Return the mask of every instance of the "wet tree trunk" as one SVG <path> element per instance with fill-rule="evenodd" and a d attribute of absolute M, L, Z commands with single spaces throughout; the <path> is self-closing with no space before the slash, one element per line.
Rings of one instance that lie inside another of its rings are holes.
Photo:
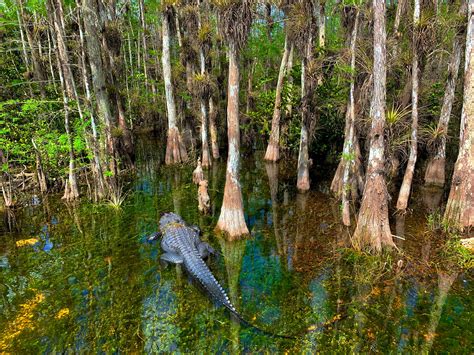
<path fill-rule="evenodd" d="M 385 18 L 385 2 L 381 0 L 373 0 L 374 26 L 374 53 L 373 76 L 373 89 L 370 114 L 372 124 L 370 134 L 370 146 L 365 187 L 356 228 L 352 240 L 355 249 L 370 249 L 377 252 L 381 251 L 383 247 L 389 247 L 394 246 L 390 229 L 388 214 L 388 194 L 384 174 L 384 138 L 386 95 L 386 41 Z"/>
<path fill-rule="evenodd" d="M 187 153 L 181 138 L 177 123 L 176 105 L 174 95 L 171 74 L 170 34 L 169 21 L 169 15 L 166 10 L 162 14 L 162 33 L 163 49 L 162 58 L 163 76 L 165 84 L 166 102 L 168 118 L 167 146 L 166 149 L 165 162 L 167 165 L 179 163 L 186 161 L 188 158 Z"/>
<path fill-rule="evenodd" d="M 211 144 L 212 155 L 213 159 L 219 159 L 220 157 L 218 142 L 218 137 L 216 124 L 217 112 L 218 114 L 217 109 L 214 103 L 214 99 L 212 95 L 209 98 L 209 125 Z"/>
<path fill-rule="evenodd" d="M 348 120 L 348 130 L 344 145 L 342 160 L 345 162 L 342 183 L 343 187 L 342 196 L 342 220 L 344 225 L 350 226 L 350 205 L 349 203 L 351 186 L 350 179 L 354 177 L 354 170 L 356 157 L 354 152 L 355 128 L 355 102 L 354 98 L 355 80 L 355 54 L 359 16 L 359 10 L 356 8 L 355 18 L 351 38 L 350 48 L 351 58 L 351 79 L 347 118 Z"/>
<path fill-rule="evenodd" d="M 460 36 L 457 36 L 453 44 L 453 51 L 448 68 L 448 76 L 445 88 L 445 92 L 439 120 L 437 128 L 437 132 L 440 136 L 439 142 L 436 142 L 434 155 L 429 158 L 426 170 L 425 177 L 425 185 L 444 186 L 445 180 L 446 145 L 446 141 L 450 117 L 455 94 L 456 83 L 458 76 L 462 49 Z"/>
<path fill-rule="evenodd" d="M 418 126 L 418 99 L 419 77 L 419 57 L 417 45 L 419 34 L 418 28 L 420 17 L 420 0 L 415 0 L 414 6 L 413 17 L 414 29 L 413 33 L 412 46 L 413 46 L 412 53 L 413 56 L 412 61 L 412 105 L 411 116 L 412 120 L 411 129 L 410 150 L 409 157 L 403 181 L 401 186 L 397 203 L 397 210 L 405 211 L 407 207 L 417 159 Z"/>
<path fill-rule="evenodd" d="M 308 36 L 307 42 L 305 46 L 301 77 L 302 83 L 302 118 L 300 138 L 297 173 L 297 188 L 300 192 L 304 192 L 310 189 L 309 172 L 309 158 L 308 147 L 309 141 L 308 130 L 310 102 L 310 92 L 312 91 L 307 88 L 311 86 L 310 80 L 307 75 L 307 67 L 311 60 L 313 41 L 311 30 L 310 29 Z"/>
<path fill-rule="evenodd" d="M 271 132 L 269 141 L 264 159 L 268 161 L 276 162 L 279 158 L 280 125 L 281 111 L 282 93 L 284 80 L 286 73 L 287 66 L 290 50 L 290 46 L 288 42 L 288 36 L 286 36 L 285 41 L 284 51 L 281 62 L 276 90 L 275 102 L 272 120 Z"/>
<path fill-rule="evenodd" d="M 224 195 L 221 211 L 217 225 L 217 229 L 227 233 L 230 240 L 236 239 L 240 236 L 249 234 L 244 217 L 243 204 L 241 188 L 239 178 L 240 142 L 239 119 L 239 73 L 238 52 L 235 44 L 230 42 L 228 51 L 229 61 L 229 68 L 228 91 L 227 114 L 228 146 L 228 154 L 225 186 Z"/>
<path fill-rule="evenodd" d="M 468 5 L 468 23 L 466 37 L 464 88 L 463 106 L 461 116 L 460 137 L 460 141 L 458 157 L 454 169 L 450 192 L 444 216 L 444 221 L 461 230 L 474 226 L 474 46 L 472 42 L 474 41 L 474 0 L 469 0 Z"/>

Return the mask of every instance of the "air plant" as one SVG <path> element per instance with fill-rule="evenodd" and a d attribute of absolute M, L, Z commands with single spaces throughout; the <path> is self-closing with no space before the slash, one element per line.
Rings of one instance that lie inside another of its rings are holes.
<path fill-rule="evenodd" d="M 109 189 L 108 198 L 106 202 L 107 205 L 117 210 L 120 210 L 126 199 L 129 193 L 130 192 L 124 192 L 123 184 L 115 183 L 111 183 Z"/>

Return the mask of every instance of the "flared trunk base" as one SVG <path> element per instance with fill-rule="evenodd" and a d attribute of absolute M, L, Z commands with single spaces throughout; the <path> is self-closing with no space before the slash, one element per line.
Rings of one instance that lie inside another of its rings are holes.
<path fill-rule="evenodd" d="M 434 158 L 429 160 L 426 171 L 425 176 L 425 185 L 430 186 L 436 186 L 443 187 L 445 182 L 445 158 Z"/>
<path fill-rule="evenodd" d="M 270 142 L 267 147 L 266 153 L 264 159 L 265 160 L 271 162 L 277 162 L 279 159 L 280 158 L 279 153 L 279 145 L 272 142 Z"/>
<path fill-rule="evenodd" d="M 166 165 L 178 164 L 187 161 L 188 159 L 187 153 L 185 148 L 180 134 L 178 128 L 171 128 L 168 130 L 167 141 L 167 145 L 166 149 L 165 162 Z"/>
<path fill-rule="evenodd" d="M 375 176 L 366 178 L 374 180 L 367 182 L 361 207 L 359 213 L 356 229 L 352 238 L 352 242 L 354 247 L 359 250 L 368 249 L 379 252 L 385 247 L 395 247 L 390 229 L 388 214 L 388 195 L 383 176 L 377 175 Z"/>
<path fill-rule="evenodd" d="M 246 225 L 243 210 L 240 208 L 230 208 L 223 206 L 221 212 L 216 228 L 216 230 L 223 232 L 229 241 L 237 240 L 244 236 L 248 235 L 249 231 Z"/>

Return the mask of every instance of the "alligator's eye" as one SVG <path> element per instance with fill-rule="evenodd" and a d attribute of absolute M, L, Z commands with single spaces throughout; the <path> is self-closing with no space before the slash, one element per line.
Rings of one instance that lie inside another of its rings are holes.
<path fill-rule="evenodd" d="M 197 235 L 201 235 L 201 231 L 199 227 L 195 225 L 192 225 L 191 228 L 195 231 Z"/>

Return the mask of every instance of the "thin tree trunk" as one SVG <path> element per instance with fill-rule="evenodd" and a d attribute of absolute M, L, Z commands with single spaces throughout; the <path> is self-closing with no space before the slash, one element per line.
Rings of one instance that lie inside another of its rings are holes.
<path fill-rule="evenodd" d="M 48 189 L 47 185 L 47 181 L 42 162 L 41 154 L 37 147 L 37 146 L 34 140 L 32 138 L 32 143 L 35 151 L 36 159 L 36 168 L 38 184 L 39 184 L 41 193 L 46 193 Z"/>
<path fill-rule="evenodd" d="M 325 25 L 326 20 L 325 11 L 325 0 L 317 0 L 316 3 L 315 13 L 316 15 L 316 19 L 318 27 L 318 44 L 320 48 L 324 48 L 325 46 L 326 33 L 325 29 L 326 23 Z"/>
<path fill-rule="evenodd" d="M 85 94 L 86 94 L 86 102 L 88 107 L 91 125 L 92 135 L 92 139 L 93 169 L 95 176 L 96 193 L 98 199 L 102 199 L 106 193 L 106 189 L 100 157 L 100 151 L 98 138 L 97 125 L 95 119 L 94 109 L 93 109 L 91 96 L 89 79 L 87 69 L 86 59 L 85 42 L 81 19 L 79 17 L 78 21 L 81 56 L 81 70 L 83 78 Z M 76 0 L 78 8 L 80 8 L 80 0 Z"/>
<path fill-rule="evenodd" d="M 217 128 L 216 127 L 217 109 L 214 103 L 214 99 L 211 94 L 209 101 L 209 123 L 211 143 L 211 147 L 213 159 L 217 160 L 221 157 L 219 152 Z"/>
<path fill-rule="evenodd" d="M 434 155 L 429 158 L 425 175 L 425 185 L 444 186 L 445 180 L 446 145 L 446 141 L 450 117 L 455 94 L 456 83 L 458 76 L 462 49 L 460 36 L 457 36 L 453 44 L 453 51 L 448 68 L 448 76 L 445 88 L 445 92 L 439 120 L 437 128 L 437 134 L 440 134 L 439 142 L 436 143 Z"/>
<path fill-rule="evenodd" d="M 288 57 L 287 64 L 286 72 L 288 76 L 288 82 L 289 92 L 292 93 L 293 91 L 293 78 L 291 74 L 293 68 L 294 48 L 294 44 L 292 43 L 290 48 L 290 52 Z M 286 117 L 291 117 L 293 109 L 291 100 L 289 100 L 287 104 L 286 111 L 285 113 Z"/>
<path fill-rule="evenodd" d="M 26 42 L 24 37 L 22 16 L 21 18 L 20 13 L 17 9 L 17 18 L 19 26 L 20 36 L 22 47 L 23 57 L 24 63 L 25 61 L 25 66 L 27 70 L 30 70 L 30 64 L 26 48 Z M 20 8 L 22 8 L 21 3 L 21 1 L 19 1 Z"/>
<path fill-rule="evenodd" d="M 183 143 L 181 137 L 177 124 L 177 120 L 176 107 L 171 76 L 170 32 L 169 25 L 169 16 L 165 10 L 162 14 L 162 31 L 163 51 L 162 58 L 163 76 L 165 84 L 166 102 L 168 118 L 168 122 L 167 145 L 166 150 L 165 161 L 166 165 L 184 162 L 188 159 L 187 153 Z"/>
<path fill-rule="evenodd" d="M 228 102 L 227 107 L 228 153 L 225 189 L 221 212 L 216 228 L 228 234 L 229 239 L 233 240 L 243 235 L 249 234 L 244 217 L 242 195 L 239 177 L 239 158 L 240 143 L 239 120 L 239 75 L 238 56 L 237 49 L 234 43 L 230 43 L 228 52 L 229 58 Z"/>
<path fill-rule="evenodd" d="M 211 166 L 211 157 L 209 149 L 208 134 L 208 109 L 206 104 L 207 98 L 202 93 L 200 98 L 201 120 L 201 132 L 202 154 L 202 165 L 205 169 Z M 206 65 L 206 60 L 204 52 L 203 44 L 201 44 L 199 49 L 200 71 L 201 76 L 204 78 L 207 76 Z M 201 16 L 199 12 L 198 17 L 198 28 L 200 32 L 202 26 L 201 21 Z"/>
<path fill-rule="evenodd" d="M 65 37 L 64 30 L 65 26 L 62 5 L 60 1 L 48 0 L 47 3 L 48 12 L 51 20 L 53 22 L 56 41 L 57 59 L 57 65 L 61 84 L 64 110 L 64 118 L 65 128 L 68 140 L 69 150 L 69 175 L 65 187 L 65 192 L 62 199 L 73 200 L 79 198 L 79 193 L 75 169 L 75 160 L 73 140 L 70 119 L 70 114 L 69 99 L 76 99 L 79 113 L 82 119 L 82 111 L 80 107 L 70 65 L 69 58 L 64 38 Z"/>
<path fill-rule="evenodd" d="M 255 64 L 256 60 L 255 58 L 251 60 L 248 72 L 247 83 L 246 107 L 246 115 L 248 116 L 250 112 L 253 108 L 253 77 L 255 68 Z"/>
<path fill-rule="evenodd" d="M 412 106 L 411 115 L 412 121 L 409 159 L 407 165 L 403 181 L 401 186 L 397 203 L 397 209 L 402 211 L 406 210 L 411 189 L 417 158 L 418 119 L 418 99 L 419 77 L 419 57 L 417 45 L 418 37 L 419 37 L 418 30 L 420 15 L 420 0 L 415 0 L 413 16 L 414 28 L 412 44 L 413 48 L 412 71 Z"/>
<path fill-rule="evenodd" d="M 290 51 L 290 47 L 288 41 L 288 36 L 286 36 L 285 39 L 284 51 L 281 62 L 278 78 L 273 115 L 272 120 L 272 124 L 270 138 L 264 159 L 268 161 L 276 162 L 279 158 L 279 151 L 280 129 L 281 107 L 283 85 L 286 72 L 287 64 Z"/>
<path fill-rule="evenodd" d="M 29 19 L 26 14 L 23 5 L 23 0 L 19 0 L 18 3 L 20 9 L 20 13 L 25 30 L 26 35 L 28 43 L 30 48 L 31 58 L 33 65 L 34 76 L 39 88 L 40 94 L 42 99 L 46 98 L 45 83 L 46 81 L 44 72 L 41 63 L 41 59 L 39 54 L 38 49 L 35 43 L 34 35 L 33 30 L 34 32 L 37 27 L 36 21 L 33 19 Z M 33 21 L 33 26 L 28 26 L 28 21 Z"/>
<path fill-rule="evenodd" d="M 372 123 L 370 135 L 370 146 L 365 187 L 356 228 L 352 240 L 355 249 L 363 249 L 368 248 L 377 252 L 381 251 L 383 247 L 389 247 L 394 246 L 390 229 L 388 213 L 388 195 L 384 175 L 384 138 L 386 95 L 386 41 L 385 18 L 385 0 L 373 0 L 374 26 L 374 52 L 373 75 L 373 89 L 370 114 Z"/>
<path fill-rule="evenodd" d="M 342 196 L 342 220 L 344 225 L 350 226 L 350 213 L 349 196 L 351 188 L 350 180 L 351 176 L 354 177 L 354 169 L 356 157 L 354 151 L 355 129 L 355 102 L 354 98 L 355 80 L 355 64 L 356 56 L 355 52 L 356 48 L 357 34 L 359 19 L 359 10 L 356 8 L 355 18 L 351 38 L 350 50 L 351 56 L 351 79 L 347 118 L 349 122 L 348 134 L 345 140 L 342 159 L 345 162 L 342 183 L 343 187 Z"/>
<path fill-rule="evenodd" d="M 69 110 L 69 100 L 66 87 L 66 83 L 62 71 L 61 65 L 62 64 L 58 63 L 59 70 L 59 74 L 62 90 L 64 113 L 64 120 L 66 133 L 68 141 L 69 149 L 69 175 L 66 181 L 65 190 L 64 194 L 62 198 L 68 201 L 76 199 L 79 197 L 79 192 L 76 178 L 75 169 L 75 163 L 74 148 L 71 129 L 70 130 Z M 59 63 L 59 57 L 58 58 L 57 57 Z"/>
<path fill-rule="evenodd" d="M 299 150 L 297 173 L 297 188 L 300 192 L 304 192 L 310 189 L 309 172 L 309 166 L 308 139 L 309 141 L 308 132 L 309 104 L 309 90 L 307 89 L 310 85 L 306 74 L 307 66 L 310 62 L 312 50 L 313 42 L 311 31 L 309 31 L 308 37 L 304 52 L 304 57 L 302 63 L 301 83 L 302 103 L 302 115 Z"/>
<path fill-rule="evenodd" d="M 115 155 L 115 148 L 114 141 L 112 137 L 112 126 L 114 121 L 111 110 L 111 104 L 109 95 L 106 89 L 106 84 L 104 64 L 102 60 L 100 40 L 99 39 L 99 20 L 98 11 L 93 0 L 82 0 L 82 11 L 84 18 L 85 33 L 92 79 L 92 84 L 94 91 L 98 109 L 98 115 L 100 120 L 104 123 L 105 133 L 105 139 L 107 150 L 110 160 L 112 172 L 116 172 Z"/>
<path fill-rule="evenodd" d="M 466 37 L 465 68 L 464 79 L 464 89 L 463 106 L 461 116 L 459 154 L 454 169 L 450 192 L 444 216 L 445 222 L 461 230 L 474 226 L 474 118 L 474 46 L 472 42 L 474 39 L 474 0 L 469 0 L 468 7 L 468 23 Z"/>
<path fill-rule="evenodd" d="M 392 49 L 392 56 L 395 57 L 399 54 L 398 46 L 398 42 L 401 36 L 401 32 L 400 34 L 399 29 L 401 18 L 404 13 L 405 8 L 406 4 L 406 0 L 398 0 L 397 5 L 396 11 L 393 28 L 393 36 L 395 40 Z"/>
<path fill-rule="evenodd" d="M 51 42 L 52 42 L 51 38 L 52 34 L 50 30 L 47 31 L 48 45 L 48 58 L 49 66 L 51 74 L 51 79 L 54 90 L 57 93 L 56 79 L 55 72 L 52 59 L 52 55 L 53 47 Z"/>

